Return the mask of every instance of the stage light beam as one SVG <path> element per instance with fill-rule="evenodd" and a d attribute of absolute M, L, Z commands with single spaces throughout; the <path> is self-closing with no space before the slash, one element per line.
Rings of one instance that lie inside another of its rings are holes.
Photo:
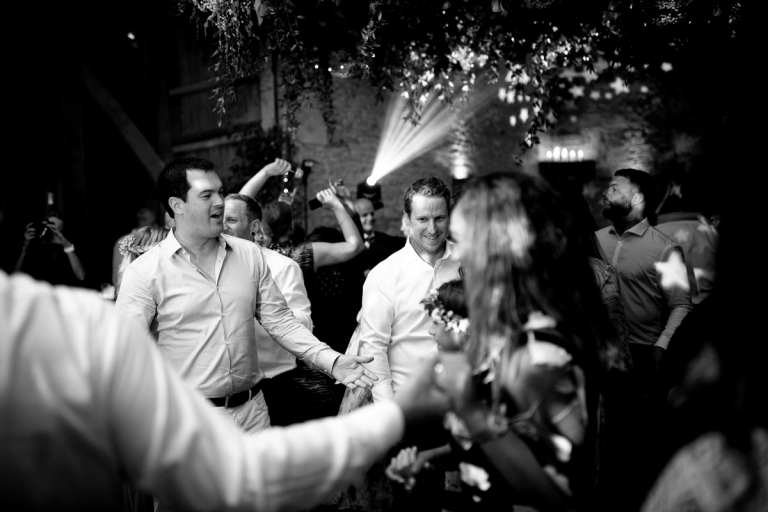
<path fill-rule="evenodd" d="M 393 95 L 389 102 L 385 121 L 371 175 L 366 181 L 371 186 L 389 173 L 444 143 L 451 134 L 459 120 L 466 120 L 488 103 L 497 95 L 498 91 L 490 87 L 483 91 L 474 93 L 466 100 L 457 100 L 453 106 L 440 100 L 437 95 L 429 95 L 424 104 L 419 122 L 415 125 L 404 118 L 406 100 L 400 95 Z"/>

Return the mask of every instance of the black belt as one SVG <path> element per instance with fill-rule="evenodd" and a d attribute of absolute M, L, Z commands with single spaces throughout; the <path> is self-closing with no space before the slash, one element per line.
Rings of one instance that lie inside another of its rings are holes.
<path fill-rule="evenodd" d="M 250 400 L 258 394 L 261 388 L 262 381 L 261 381 L 249 389 L 223 397 L 215 398 L 207 398 L 214 406 L 231 408 L 236 407 Z"/>

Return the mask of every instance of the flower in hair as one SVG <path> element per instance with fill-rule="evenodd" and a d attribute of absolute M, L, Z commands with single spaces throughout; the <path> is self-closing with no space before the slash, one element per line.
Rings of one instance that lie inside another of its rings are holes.
<path fill-rule="evenodd" d="M 125 236 L 120 240 L 118 249 L 120 253 L 123 257 L 127 256 L 130 249 L 134 242 L 134 234 L 130 234 Z"/>
<path fill-rule="evenodd" d="M 438 295 L 437 290 L 433 289 L 426 298 L 421 301 L 429 316 L 436 322 L 442 324 L 447 331 L 453 331 L 457 333 L 466 334 L 469 327 L 469 319 L 461 317 L 450 310 L 446 310 L 444 305 Z"/>
<path fill-rule="evenodd" d="M 124 237 L 120 240 L 118 248 L 120 253 L 123 257 L 127 257 L 128 254 L 132 254 L 136 257 L 140 256 L 151 248 L 155 244 L 144 246 L 135 244 L 134 234 L 129 234 Z"/>

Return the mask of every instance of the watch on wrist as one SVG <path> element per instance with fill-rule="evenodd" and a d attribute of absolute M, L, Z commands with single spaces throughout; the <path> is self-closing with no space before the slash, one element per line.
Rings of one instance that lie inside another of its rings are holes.
<path fill-rule="evenodd" d="M 69 246 L 63 249 L 65 253 L 71 253 L 75 251 L 75 246 L 72 244 L 69 245 Z"/>

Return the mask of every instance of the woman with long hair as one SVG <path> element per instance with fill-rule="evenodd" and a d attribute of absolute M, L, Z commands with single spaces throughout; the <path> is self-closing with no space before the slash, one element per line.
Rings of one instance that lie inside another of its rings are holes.
<path fill-rule="evenodd" d="M 467 184 L 452 213 L 450 231 L 455 242 L 454 255 L 461 261 L 471 321 L 468 341 L 464 353 L 442 353 L 435 370 L 435 383 L 450 396 L 452 407 L 459 420 L 452 431 L 466 463 L 461 475 L 473 497 L 465 502 L 483 508 L 525 504 L 548 510 L 568 510 L 588 504 L 594 483 L 597 391 L 604 368 L 600 358 L 612 329 L 603 308 L 593 274 L 581 247 L 567 242 L 573 238 L 571 221 L 561 211 L 556 194 L 537 178 L 517 173 L 498 173 L 480 177 Z"/>

